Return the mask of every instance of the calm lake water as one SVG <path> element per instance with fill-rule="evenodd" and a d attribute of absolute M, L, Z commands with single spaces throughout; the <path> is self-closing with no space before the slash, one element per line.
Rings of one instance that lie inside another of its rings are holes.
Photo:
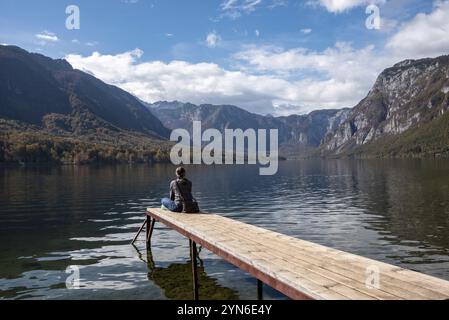
<path fill-rule="evenodd" d="M 168 165 L 38 168 L 0 168 L 0 299 L 191 299 L 192 293 L 188 241 L 175 232 L 156 224 L 152 253 L 147 254 L 143 240 L 137 243 L 137 250 L 128 244 L 144 219 L 143 213 L 148 206 L 159 206 L 159 199 L 167 194 L 174 167 Z M 449 161 L 392 160 L 336 161 L 288 161 L 280 164 L 279 174 L 272 177 L 260 177 L 256 166 L 188 167 L 190 177 L 202 209 L 296 237 L 419 271 L 449 280 Z M 256 280 L 203 249 L 200 255 L 203 265 L 200 269 L 200 296 L 211 299 L 257 299 Z M 65 284 L 68 266 L 79 266 L 82 289 L 68 290 Z M 266 287 L 264 296 L 269 299 L 286 299 L 280 294 Z"/>

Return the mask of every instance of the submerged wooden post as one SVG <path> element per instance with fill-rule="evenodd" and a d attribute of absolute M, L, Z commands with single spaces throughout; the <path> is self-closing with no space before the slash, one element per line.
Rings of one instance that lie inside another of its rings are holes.
<path fill-rule="evenodd" d="M 193 282 L 194 298 L 195 301 L 199 300 L 198 280 L 197 267 L 197 247 L 195 242 L 189 239 L 191 255 L 192 267 Z"/>
<path fill-rule="evenodd" d="M 259 280 L 257 280 L 257 297 L 259 301 L 263 300 L 263 282 Z"/>

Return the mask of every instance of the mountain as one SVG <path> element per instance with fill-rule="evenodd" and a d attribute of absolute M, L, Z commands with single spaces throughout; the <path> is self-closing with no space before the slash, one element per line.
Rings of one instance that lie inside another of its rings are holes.
<path fill-rule="evenodd" d="M 113 162 L 117 160 L 149 159 L 158 152 L 166 151 L 168 147 L 167 139 L 170 132 L 147 108 L 132 95 L 114 86 L 109 85 L 88 74 L 75 69 L 65 60 L 54 60 L 39 54 L 31 53 L 14 46 L 0 46 L 0 162 L 44 162 L 48 161 L 67 162 L 86 162 L 104 159 Z"/>
<path fill-rule="evenodd" d="M 354 107 L 349 116 L 337 129 L 326 136 L 321 147 L 322 155 L 354 155 L 388 157 L 449 155 L 449 81 L 449 56 L 442 56 L 434 59 L 408 60 L 399 63 L 381 73 L 367 97 Z"/>
<path fill-rule="evenodd" d="M 255 129 L 270 128 L 277 128 L 282 130 L 274 119 L 269 117 L 265 117 L 261 115 L 253 114 L 235 106 L 229 105 L 212 105 L 208 104 L 200 105 L 196 105 L 189 103 L 183 103 L 177 101 L 173 102 L 158 102 L 149 106 L 151 111 L 160 119 L 165 126 L 171 129 L 182 128 L 191 131 L 193 121 L 202 121 L 203 129 L 213 128 L 223 132 L 226 129 L 234 129 L 239 128 L 243 130 L 251 128 Z"/>
<path fill-rule="evenodd" d="M 318 148 L 325 137 L 339 127 L 342 122 L 346 120 L 351 110 L 346 108 L 345 109 L 335 110 L 318 110 L 306 115 L 293 115 L 286 117 L 279 117 L 275 119 L 281 123 L 287 128 L 286 135 L 281 143 L 281 147 L 283 151 L 290 155 L 306 156 Z"/>
<path fill-rule="evenodd" d="M 181 128 L 192 132 L 192 121 L 201 121 L 203 129 L 215 128 L 222 132 L 226 129 L 279 129 L 279 141 L 282 151 L 288 155 L 299 155 L 317 148 L 320 144 L 322 139 L 330 132 L 336 129 L 346 118 L 349 113 L 349 109 L 335 110 L 323 110 L 315 111 L 307 115 L 294 115 L 287 117 L 277 117 L 254 114 L 232 105 L 212 105 L 208 104 L 196 105 L 189 103 L 184 103 L 176 101 L 172 102 L 163 101 L 147 105 L 153 114 L 157 116 L 165 126 L 171 129 Z"/>
<path fill-rule="evenodd" d="M 308 156 L 341 157 L 345 156 L 376 157 L 400 157 L 449 156 L 449 65 L 449 56 L 427 59 L 403 61 L 383 71 L 366 97 L 352 109 L 330 110 L 318 110 L 306 115 L 294 115 L 286 117 L 277 117 L 254 114 L 232 105 L 196 105 L 189 103 L 163 101 L 149 104 L 114 86 L 108 85 L 89 74 L 76 70 L 65 60 L 56 60 L 12 46 L 0 46 L 0 162 L 39 162 L 88 163 L 97 161 L 120 162 L 167 160 L 171 144 L 167 140 L 171 129 L 183 128 L 191 132 L 193 120 L 202 121 L 203 129 L 216 128 L 222 132 L 226 129 L 279 129 L 280 150 L 283 155 L 304 157 Z"/>
<path fill-rule="evenodd" d="M 76 70 L 65 60 L 54 60 L 39 54 L 30 53 L 20 48 L 12 46 L 0 46 L 0 118 L 19 121 L 39 126 L 54 131 L 63 131 L 78 134 L 82 134 L 92 129 L 103 127 L 113 130 L 122 130 L 133 131 L 157 138 L 168 138 L 169 132 L 156 117 L 132 95 L 116 87 L 107 84 L 86 73 Z"/>

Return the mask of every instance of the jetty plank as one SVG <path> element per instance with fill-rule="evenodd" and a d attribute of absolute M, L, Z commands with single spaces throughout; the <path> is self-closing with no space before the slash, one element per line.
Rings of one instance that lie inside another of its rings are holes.
<path fill-rule="evenodd" d="M 373 265 L 373 260 L 365 260 L 365 264 L 354 265 L 353 257 L 357 257 L 359 261 L 361 257 L 351 255 L 342 257 L 342 261 L 334 261 L 332 255 L 326 254 L 317 256 L 313 250 L 303 251 L 303 248 L 297 248 L 303 253 L 300 255 L 291 255 L 291 241 L 286 247 L 281 244 L 272 242 L 259 234 L 259 238 L 246 230 L 244 233 L 236 235 L 240 238 L 245 238 L 251 241 L 255 238 L 257 242 L 264 244 L 264 250 L 261 254 L 266 252 L 267 247 L 272 249 L 271 259 L 279 257 L 283 259 L 282 253 L 288 256 L 288 263 L 290 264 L 299 262 L 299 265 L 308 269 L 313 272 L 319 272 L 325 275 L 332 271 L 332 279 L 338 279 L 342 282 L 350 282 L 350 286 L 355 279 L 363 285 L 366 283 L 367 276 L 366 272 L 367 268 Z M 378 268 L 382 276 L 379 280 L 379 290 L 367 289 L 369 295 L 375 294 L 384 299 L 389 298 L 394 298 L 393 293 L 397 298 L 408 299 L 412 299 L 416 298 L 427 299 L 431 297 L 434 299 L 445 299 L 448 293 L 445 294 L 438 292 L 438 285 L 435 290 L 427 288 L 421 284 L 418 286 L 409 284 L 408 280 L 402 280 L 393 273 L 393 277 L 383 269 Z M 389 271 L 396 271 L 402 269 L 389 265 L 382 265 Z M 233 234 L 232 229 L 225 232 L 229 235 Z M 425 278 L 423 274 L 419 274 L 421 280 Z M 413 295 L 409 295 L 409 291 L 414 291 Z M 380 266 L 380 262 L 375 266 Z"/>
<path fill-rule="evenodd" d="M 217 215 L 209 214 L 180 214 L 158 209 L 148 208 L 147 215 L 173 229 L 263 282 L 293 299 L 342 299 L 365 300 L 398 300 L 449 299 L 449 282 L 434 277 L 342 251 L 299 239 Z M 372 275 L 372 270 L 379 270 L 378 283 L 370 283 L 368 278 Z"/>

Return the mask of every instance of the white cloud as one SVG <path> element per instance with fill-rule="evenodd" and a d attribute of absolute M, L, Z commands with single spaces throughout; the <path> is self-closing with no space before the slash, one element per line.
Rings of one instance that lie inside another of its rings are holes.
<path fill-rule="evenodd" d="M 374 46 L 370 45 L 364 48 L 356 50 L 349 43 L 339 42 L 335 44 L 336 45 L 321 52 L 312 51 L 304 48 L 299 48 L 287 50 L 276 47 L 266 47 L 260 48 L 254 47 L 238 53 L 234 55 L 234 59 L 244 61 L 246 65 L 251 67 L 260 72 L 276 73 L 281 74 L 294 73 L 299 74 L 300 71 L 307 75 L 310 71 L 315 73 L 319 72 L 323 74 L 338 78 L 339 80 L 348 79 L 349 76 L 355 78 L 361 78 L 378 74 L 378 70 L 383 67 L 383 61 L 375 58 L 380 56 L 375 52 Z M 348 75 L 348 70 L 352 71 Z"/>
<path fill-rule="evenodd" d="M 216 31 L 213 31 L 208 34 L 206 38 L 206 45 L 211 48 L 215 48 L 218 44 L 220 40 L 221 42 L 221 37 L 218 35 Z"/>
<path fill-rule="evenodd" d="M 140 61 L 143 53 L 140 49 L 114 55 L 106 55 L 95 52 L 90 56 L 70 55 L 66 58 L 78 69 L 85 70 L 108 83 L 116 85 L 132 93 L 144 101 L 151 102 L 162 100 L 176 100 L 197 103 L 232 104 L 243 107 L 252 112 L 277 114 L 304 113 L 323 108 L 336 108 L 353 106 L 366 96 L 381 71 L 404 59 L 431 56 L 449 52 L 448 38 L 441 33 L 448 34 L 449 2 L 438 2 L 432 14 L 421 14 L 399 27 L 398 31 L 386 40 L 386 45 L 377 47 L 369 45 L 358 49 L 348 43 L 340 42 L 320 52 L 303 48 L 286 49 L 270 46 L 248 46 L 233 55 L 231 59 L 235 66 L 232 70 L 223 68 L 213 63 L 192 63 L 181 61 L 162 62 L 158 61 Z M 216 32 L 211 32 L 207 44 L 215 47 L 220 39 Z"/>
<path fill-rule="evenodd" d="M 45 42 L 55 42 L 59 41 L 59 39 L 54 33 L 46 31 L 43 32 L 35 35 L 35 37 L 38 39 Z"/>
<path fill-rule="evenodd" d="M 335 108 L 345 106 L 352 106 L 366 93 L 371 81 L 375 78 L 376 72 L 372 71 L 373 75 L 367 74 L 366 70 L 354 70 L 360 73 L 349 79 L 343 76 L 349 73 L 345 66 L 351 65 L 349 61 L 325 79 L 319 80 L 308 79 L 296 80 L 287 80 L 277 73 L 256 75 L 248 72 L 226 70 L 213 63 L 203 63 L 193 64 L 182 61 L 174 61 L 167 63 L 159 61 L 139 62 L 143 52 L 137 48 L 136 50 L 116 55 L 105 55 L 95 52 L 90 56 L 70 55 L 66 58 L 74 67 L 86 71 L 107 82 L 118 86 L 134 94 L 141 99 L 148 102 L 163 100 L 172 100 L 189 101 L 195 103 L 234 104 L 254 112 L 279 114 L 283 112 L 305 113 L 320 108 Z M 360 55 L 360 62 L 372 53 L 370 47 L 364 51 L 356 51 L 341 44 L 339 48 L 330 49 L 326 54 L 330 61 L 326 62 L 324 55 L 302 52 L 282 54 L 265 52 L 266 56 L 259 59 L 272 59 L 269 68 L 276 70 L 291 62 L 295 64 L 297 69 L 305 69 L 317 64 L 322 64 L 322 69 L 339 67 L 340 62 Z M 298 65 L 301 56 L 307 60 L 304 65 Z M 284 105 L 298 106 L 284 110 Z M 363 65 L 357 65 L 358 68 L 363 69 Z M 291 58 L 283 61 L 290 54 Z"/>
<path fill-rule="evenodd" d="M 301 32 L 304 34 L 310 34 L 312 31 L 312 29 L 308 28 L 303 28 L 305 29 L 301 29 Z"/>
<path fill-rule="evenodd" d="M 449 1 L 436 1 L 434 10 L 429 14 L 420 13 L 412 20 L 403 24 L 398 32 L 390 38 L 387 44 L 387 48 L 392 50 L 397 55 L 402 56 L 406 54 L 408 58 L 431 57 L 445 54 L 449 54 Z"/>
<path fill-rule="evenodd" d="M 354 8 L 360 6 L 366 6 L 370 4 L 374 4 L 385 3 L 385 0 L 310 0 L 306 3 L 313 6 L 321 6 L 325 8 L 330 12 L 335 13 L 340 13 Z"/>
<path fill-rule="evenodd" d="M 222 10 L 229 10 L 233 8 L 237 5 L 238 1 L 239 0 L 226 0 L 222 2 L 220 6 Z"/>
<path fill-rule="evenodd" d="M 236 11 L 251 12 L 255 10 L 257 6 L 261 4 L 263 0 L 224 0 L 221 4 L 220 8 L 224 11 Z"/>
<path fill-rule="evenodd" d="M 260 31 L 256 29 L 255 32 L 256 37 L 259 37 L 260 35 Z"/>
<path fill-rule="evenodd" d="M 90 56 L 70 55 L 65 58 L 76 68 L 90 73 L 106 82 L 120 87 L 134 94 L 142 100 L 150 102 L 162 100 L 172 100 L 189 101 L 195 103 L 235 104 L 246 107 L 250 110 L 263 113 L 272 112 L 272 103 L 278 101 L 295 101 L 296 95 L 294 86 L 286 81 L 275 77 L 265 76 L 252 76 L 239 71 L 232 71 L 226 70 L 213 63 L 203 63 L 193 64 L 182 61 L 174 61 L 166 63 L 160 61 L 140 62 L 140 58 L 143 53 L 140 49 L 116 55 L 105 55 L 95 52 Z"/>
<path fill-rule="evenodd" d="M 296 91 L 300 93 L 296 101 L 291 101 L 290 104 L 302 105 L 310 109 L 318 107 L 334 107 L 353 106 L 367 93 L 378 75 L 383 69 L 395 62 L 392 58 L 377 53 L 374 46 L 370 46 L 360 49 L 354 49 L 349 43 L 337 43 L 334 47 L 318 52 L 300 48 L 285 50 L 275 47 L 251 48 L 233 55 L 235 59 L 241 61 L 245 71 L 254 74 L 265 74 L 274 75 L 283 79 L 301 79 L 296 81 L 290 80 L 289 82 L 296 86 Z"/>
<path fill-rule="evenodd" d="M 288 0 L 273 0 L 269 1 L 257 0 L 223 0 L 220 5 L 220 9 L 222 13 L 217 19 L 219 20 L 224 17 L 228 17 L 232 19 L 236 19 L 240 17 L 244 14 L 249 14 L 255 11 L 259 8 L 265 3 L 267 8 L 271 9 L 282 6 L 286 6 L 288 4 Z"/>

